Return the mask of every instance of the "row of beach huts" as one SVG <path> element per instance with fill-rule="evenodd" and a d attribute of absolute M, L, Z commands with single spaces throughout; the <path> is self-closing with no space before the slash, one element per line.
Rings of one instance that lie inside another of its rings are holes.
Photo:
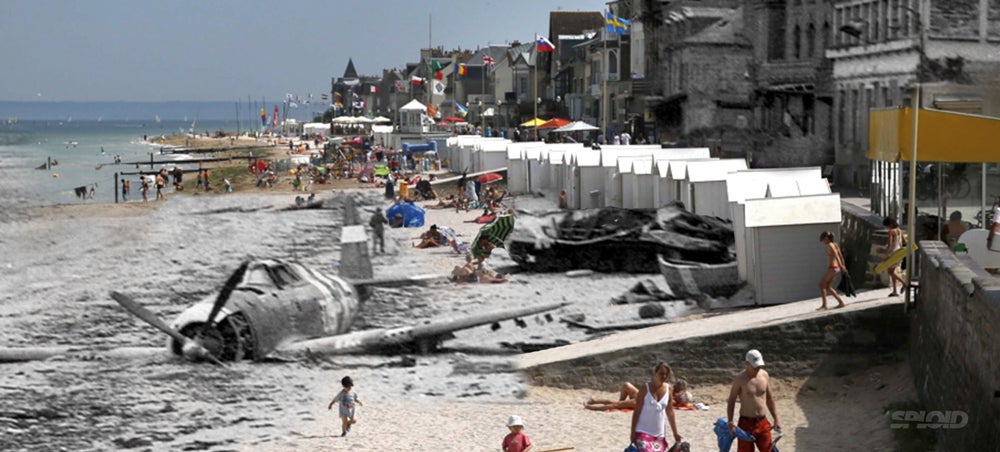
<path fill-rule="evenodd" d="M 839 236 L 842 211 L 839 194 L 833 193 L 820 167 L 768 169 L 749 169 L 745 160 L 712 158 L 708 148 L 667 148 L 660 145 L 607 145 L 592 149 L 577 143 L 512 142 L 506 139 L 475 136 L 456 136 L 446 140 L 451 167 L 477 172 L 506 167 L 508 189 L 512 194 L 539 193 L 556 199 L 564 190 L 569 209 L 614 207 L 633 208 L 658 208 L 679 200 L 693 213 L 731 221 L 735 236 L 738 278 L 753 287 L 755 304 L 777 304 L 817 297 L 819 278 L 826 272 L 827 264 L 819 238 L 820 232 L 829 231 Z"/>

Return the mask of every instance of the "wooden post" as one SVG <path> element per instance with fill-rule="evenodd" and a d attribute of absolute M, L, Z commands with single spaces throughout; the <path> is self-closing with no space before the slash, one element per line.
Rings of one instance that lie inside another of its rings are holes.
<path fill-rule="evenodd" d="M 114 197 L 116 205 L 119 201 L 118 193 L 119 194 L 118 188 L 119 182 L 119 173 L 115 171 L 114 176 Z"/>

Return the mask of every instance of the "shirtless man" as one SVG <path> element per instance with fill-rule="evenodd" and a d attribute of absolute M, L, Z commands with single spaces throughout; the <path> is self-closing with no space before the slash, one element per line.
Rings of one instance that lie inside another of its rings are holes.
<path fill-rule="evenodd" d="M 760 352 L 754 349 L 747 352 L 744 364 L 745 370 L 735 376 L 728 401 L 727 412 L 730 434 L 734 436 L 734 429 L 737 425 L 743 430 L 755 437 L 757 449 L 762 452 L 770 452 L 772 443 L 771 432 L 771 426 L 766 417 L 768 411 L 774 419 L 774 428 L 780 432 L 781 426 L 777 416 L 775 404 L 769 383 L 769 375 L 762 369 L 764 361 Z M 738 440 L 738 452 L 754 452 L 754 443 Z M 740 415 L 738 424 L 734 424 L 732 420 L 737 397 L 740 402 Z"/>

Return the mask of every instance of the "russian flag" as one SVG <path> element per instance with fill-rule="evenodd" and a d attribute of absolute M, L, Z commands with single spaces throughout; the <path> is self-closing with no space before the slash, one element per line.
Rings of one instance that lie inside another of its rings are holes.
<path fill-rule="evenodd" d="M 548 39 L 543 36 L 538 36 L 537 42 L 536 44 L 536 48 L 538 52 L 554 52 L 555 48 L 553 43 L 551 43 Z"/>

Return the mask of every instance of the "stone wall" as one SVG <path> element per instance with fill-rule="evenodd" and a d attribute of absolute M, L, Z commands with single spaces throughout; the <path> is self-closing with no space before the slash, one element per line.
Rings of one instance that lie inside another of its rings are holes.
<path fill-rule="evenodd" d="M 842 202 L 841 246 L 850 275 L 856 288 L 864 287 L 868 288 L 885 287 L 889 281 L 886 274 L 878 275 L 873 270 L 884 258 L 885 249 L 888 245 L 888 232 L 882 225 L 882 218 L 863 208 L 846 202 Z"/>
<path fill-rule="evenodd" d="M 757 329 L 645 346 L 545 365 L 524 370 L 531 384 L 569 388 L 586 388 L 609 391 L 617 390 L 623 381 L 643 381 L 649 377 L 655 364 L 663 360 L 671 365 L 676 376 L 697 384 L 730 383 L 733 376 L 742 369 L 745 351 L 754 348 L 761 350 L 771 375 L 786 377 L 799 377 L 846 374 L 868 365 L 900 361 L 905 354 L 904 347 L 908 337 L 908 324 L 899 305 L 887 305 L 883 307 L 820 317 L 800 322 L 781 324 Z"/>
<path fill-rule="evenodd" d="M 937 430 L 940 450 L 994 450 L 1000 442 L 1000 281 L 986 273 L 965 256 L 957 257 L 942 242 L 920 241 L 922 261 L 920 288 L 910 319 L 910 363 L 916 389 L 926 410 L 961 410 L 968 414 L 968 424 L 962 428 Z"/>

